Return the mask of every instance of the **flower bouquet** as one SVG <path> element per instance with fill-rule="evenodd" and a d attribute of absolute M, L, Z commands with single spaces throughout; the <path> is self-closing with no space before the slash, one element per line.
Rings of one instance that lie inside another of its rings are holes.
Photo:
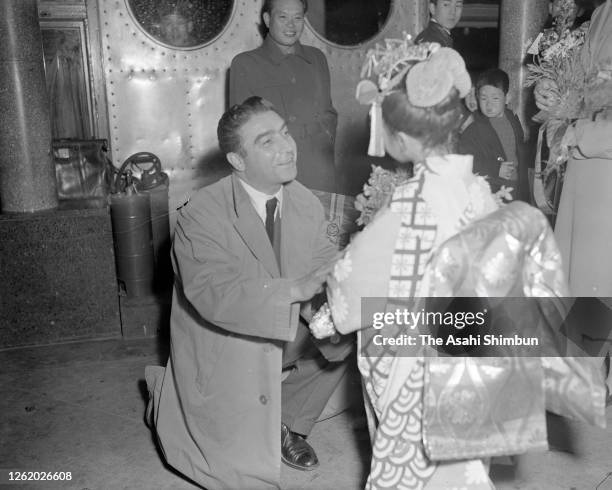
<path fill-rule="evenodd" d="M 573 0 L 556 0 L 554 7 L 555 15 L 552 27 L 541 32 L 528 50 L 534 57 L 534 62 L 527 65 L 528 73 L 525 85 L 532 86 L 544 79 L 552 80 L 558 87 L 559 103 L 549 111 L 541 111 L 534 116 L 534 121 L 542 123 L 541 131 L 545 134 L 550 153 L 546 171 L 549 172 L 562 166 L 568 160 L 568 150 L 561 143 L 568 126 L 583 114 L 586 74 L 584 73 L 580 59 L 580 54 L 590 22 L 586 22 L 572 31 L 571 27 L 576 17 L 577 9 Z"/>
<path fill-rule="evenodd" d="M 410 173 L 405 168 L 398 168 L 396 171 L 384 169 L 379 166 L 372 165 L 372 172 L 367 182 L 363 187 L 363 192 L 356 197 L 355 208 L 362 213 L 356 220 L 358 225 L 367 225 L 373 218 L 380 209 L 389 204 L 396 186 L 406 181 L 410 177 Z"/>

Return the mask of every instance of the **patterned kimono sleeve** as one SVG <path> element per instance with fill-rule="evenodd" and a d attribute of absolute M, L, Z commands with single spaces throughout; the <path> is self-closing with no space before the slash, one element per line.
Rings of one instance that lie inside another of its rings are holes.
<path fill-rule="evenodd" d="M 370 319 L 362 317 L 362 298 L 378 298 L 387 296 L 392 257 L 401 220 L 400 216 L 387 209 L 380 212 L 376 217 L 362 232 L 355 236 L 351 243 L 347 248 L 344 255 L 336 264 L 332 273 L 328 279 L 328 300 L 335 326 L 338 331 L 344 334 L 370 326 Z"/>

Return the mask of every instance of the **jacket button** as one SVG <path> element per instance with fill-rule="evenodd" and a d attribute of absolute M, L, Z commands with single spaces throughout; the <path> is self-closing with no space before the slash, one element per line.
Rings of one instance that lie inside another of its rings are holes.
<path fill-rule="evenodd" d="M 289 116 L 288 118 L 289 122 L 294 122 L 296 121 L 296 117 L 294 116 Z"/>
<path fill-rule="evenodd" d="M 262 395 L 259 398 L 260 403 L 264 405 L 267 404 L 267 400 L 268 401 L 266 396 Z"/>

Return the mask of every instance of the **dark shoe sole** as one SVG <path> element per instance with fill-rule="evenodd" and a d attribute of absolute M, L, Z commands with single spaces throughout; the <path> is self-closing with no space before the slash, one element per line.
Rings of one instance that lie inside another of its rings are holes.
<path fill-rule="evenodd" d="M 281 454 L 281 459 L 284 464 L 294 469 L 296 469 L 302 471 L 311 471 L 319 467 L 320 463 L 318 461 L 315 465 L 307 466 L 300 466 L 288 461 Z"/>

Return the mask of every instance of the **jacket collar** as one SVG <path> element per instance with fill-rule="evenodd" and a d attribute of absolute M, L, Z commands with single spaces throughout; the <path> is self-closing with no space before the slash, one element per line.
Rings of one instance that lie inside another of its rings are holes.
<path fill-rule="evenodd" d="M 260 48 L 268 59 L 275 64 L 280 65 L 283 60 L 289 55 L 284 54 L 268 34 Z M 308 55 L 302 44 L 298 41 L 295 46 L 295 51 L 294 55 L 304 59 L 307 63 L 312 64 L 313 60 Z"/>
<path fill-rule="evenodd" d="M 431 17 L 430 21 L 433 27 L 434 27 L 440 30 L 446 34 L 447 36 L 451 36 L 451 34 L 450 30 L 449 30 L 440 24 L 432 17 Z"/>
<path fill-rule="evenodd" d="M 237 175 L 231 174 L 231 195 L 234 212 L 233 224 L 247 246 L 263 265 L 272 277 L 280 277 L 280 270 L 275 256 L 274 251 L 260 217 L 257 214 L 246 191 L 239 181 Z M 287 199 L 284 197 L 283 209 L 285 207 Z"/>

